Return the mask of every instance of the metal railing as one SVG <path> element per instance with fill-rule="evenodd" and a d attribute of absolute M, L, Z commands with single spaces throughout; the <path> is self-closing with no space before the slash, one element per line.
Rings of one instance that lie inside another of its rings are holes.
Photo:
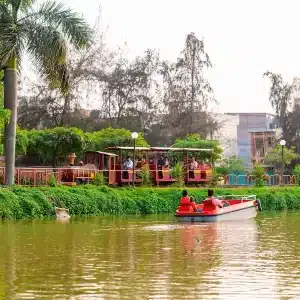
<path fill-rule="evenodd" d="M 225 200 L 229 199 L 234 200 L 234 199 L 243 200 L 256 200 L 256 195 L 223 195 L 215 197 L 218 198 L 220 200 Z"/>

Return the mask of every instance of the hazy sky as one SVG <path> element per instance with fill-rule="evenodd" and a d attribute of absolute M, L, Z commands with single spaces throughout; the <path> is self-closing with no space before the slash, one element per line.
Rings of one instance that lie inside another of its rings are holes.
<path fill-rule="evenodd" d="M 108 27 L 106 38 L 109 45 L 113 47 L 127 42 L 131 55 L 139 55 L 147 48 L 154 48 L 158 49 L 163 59 L 175 59 L 182 48 L 184 43 L 185 35 L 191 31 L 196 33 L 198 37 L 204 38 L 206 49 L 210 56 L 214 66 L 208 75 L 220 105 L 219 110 L 223 112 L 272 112 L 268 99 L 268 81 L 261 76 L 267 70 L 282 73 L 286 80 L 290 80 L 295 76 L 300 75 L 300 35 L 299 24 L 300 4 L 299 0 L 208 0 L 150 0 L 63 0 L 71 7 L 84 14 L 88 21 L 93 23 L 97 14 L 98 7 L 102 6 L 102 22 L 103 28 Z"/>

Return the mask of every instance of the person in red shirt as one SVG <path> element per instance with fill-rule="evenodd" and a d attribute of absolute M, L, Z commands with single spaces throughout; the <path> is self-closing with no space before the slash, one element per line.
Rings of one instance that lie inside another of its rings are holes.
<path fill-rule="evenodd" d="M 180 200 L 180 206 L 191 206 L 194 211 L 198 210 L 197 209 L 196 203 L 193 200 L 192 202 L 188 194 L 187 190 L 183 190 L 181 199 Z"/>
<path fill-rule="evenodd" d="M 212 189 L 208 189 L 208 199 L 212 201 L 213 205 L 217 207 L 217 206 L 221 208 L 223 207 L 223 203 L 222 205 L 221 201 L 214 197 L 214 191 Z"/>
<path fill-rule="evenodd" d="M 230 206 L 230 203 L 227 201 L 223 201 L 223 203 L 218 199 L 214 197 L 214 191 L 211 189 L 209 189 L 208 192 L 208 198 L 203 202 L 207 201 L 207 203 L 211 202 L 211 205 L 216 208 L 216 207 L 220 207 L 221 208 Z"/>

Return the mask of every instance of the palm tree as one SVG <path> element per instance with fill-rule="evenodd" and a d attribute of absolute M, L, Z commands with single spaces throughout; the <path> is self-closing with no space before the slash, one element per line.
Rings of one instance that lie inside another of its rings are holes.
<path fill-rule="evenodd" d="M 78 49 L 87 46 L 91 38 L 92 33 L 87 23 L 78 15 L 70 9 L 65 7 L 64 4 L 53 1 L 46 1 L 40 5 L 36 5 L 35 0 L 0 0 L 0 70 L 4 68 L 4 107 L 11 110 L 10 121 L 5 128 L 6 183 L 11 186 L 14 182 L 15 148 L 17 116 L 17 82 L 18 72 L 21 60 L 24 53 L 28 53 L 31 60 L 35 63 L 40 74 L 53 85 L 58 88 L 64 93 L 68 93 L 68 71 L 66 66 L 67 48 L 69 44 Z"/>

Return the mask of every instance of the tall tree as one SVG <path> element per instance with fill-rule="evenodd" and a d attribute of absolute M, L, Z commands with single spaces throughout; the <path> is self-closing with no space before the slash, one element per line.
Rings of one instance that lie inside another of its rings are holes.
<path fill-rule="evenodd" d="M 212 66 L 209 56 L 205 51 L 204 46 L 204 41 L 197 38 L 193 32 L 187 35 L 184 48 L 176 63 L 163 62 L 162 64 L 161 73 L 163 76 L 165 88 L 164 99 L 166 104 L 169 108 L 169 112 L 173 115 L 172 119 L 175 124 L 184 123 L 188 133 L 198 132 L 198 127 L 194 123 L 199 122 L 199 118 L 201 119 L 205 118 L 205 114 L 201 114 L 206 110 L 208 103 L 216 100 L 213 96 L 213 90 L 210 84 L 206 79 L 204 75 L 204 71 Z M 196 114 L 200 114 L 196 120 L 195 116 Z"/>
<path fill-rule="evenodd" d="M 100 80 L 104 82 L 102 97 L 103 95 L 103 110 L 104 114 L 109 120 L 110 124 L 118 127 L 130 124 L 137 126 L 145 127 L 145 120 L 151 115 L 151 111 L 153 108 L 153 96 L 151 93 L 155 87 L 155 83 L 153 77 L 157 70 L 159 58 L 156 52 L 148 49 L 143 56 L 137 57 L 131 62 L 122 57 L 117 61 L 113 69 L 105 75 L 104 81 L 101 75 Z"/>
<path fill-rule="evenodd" d="M 91 30 L 85 21 L 78 15 L 70 9 L 66 8 L 62 3 L 57 3 L 54 1 L 46 1 L 37 7 L 33 4 L 34 0 L 0 0 L 0 67 L 4 69 L 4 106 L 11 111 L 10 121 L 5 130 L 6 179 L 6 183 L 10 185 L 14 183 L 15 150 L 16 136 L 17 110 L 17 69 L 26 50 L 30 57 L 38 67 L 38 71 L 53 85 L 59 87 L 64 93 L 68 94 L 68 73 L 66 61 L 67 57 L 67 46 L 69 42 L 77 49 L 87 46 L 91 36 Z"/>
<path fill-rule="evenodd" d="M 280 125 L 282 130 L 282 137 L 289 141 L 288 134 L 289 136 L 290 122 L 289 117 L 291 109 L 293 105 L 293 94 L 295 90 L 295 81 L 291 84 L 283 81 L 282 75 L 274 73 L 268 71 L 264 73 L 264 76 L 269 78 L 271 83 L 269 95 L 269 100 L 277 116 Z"/>

